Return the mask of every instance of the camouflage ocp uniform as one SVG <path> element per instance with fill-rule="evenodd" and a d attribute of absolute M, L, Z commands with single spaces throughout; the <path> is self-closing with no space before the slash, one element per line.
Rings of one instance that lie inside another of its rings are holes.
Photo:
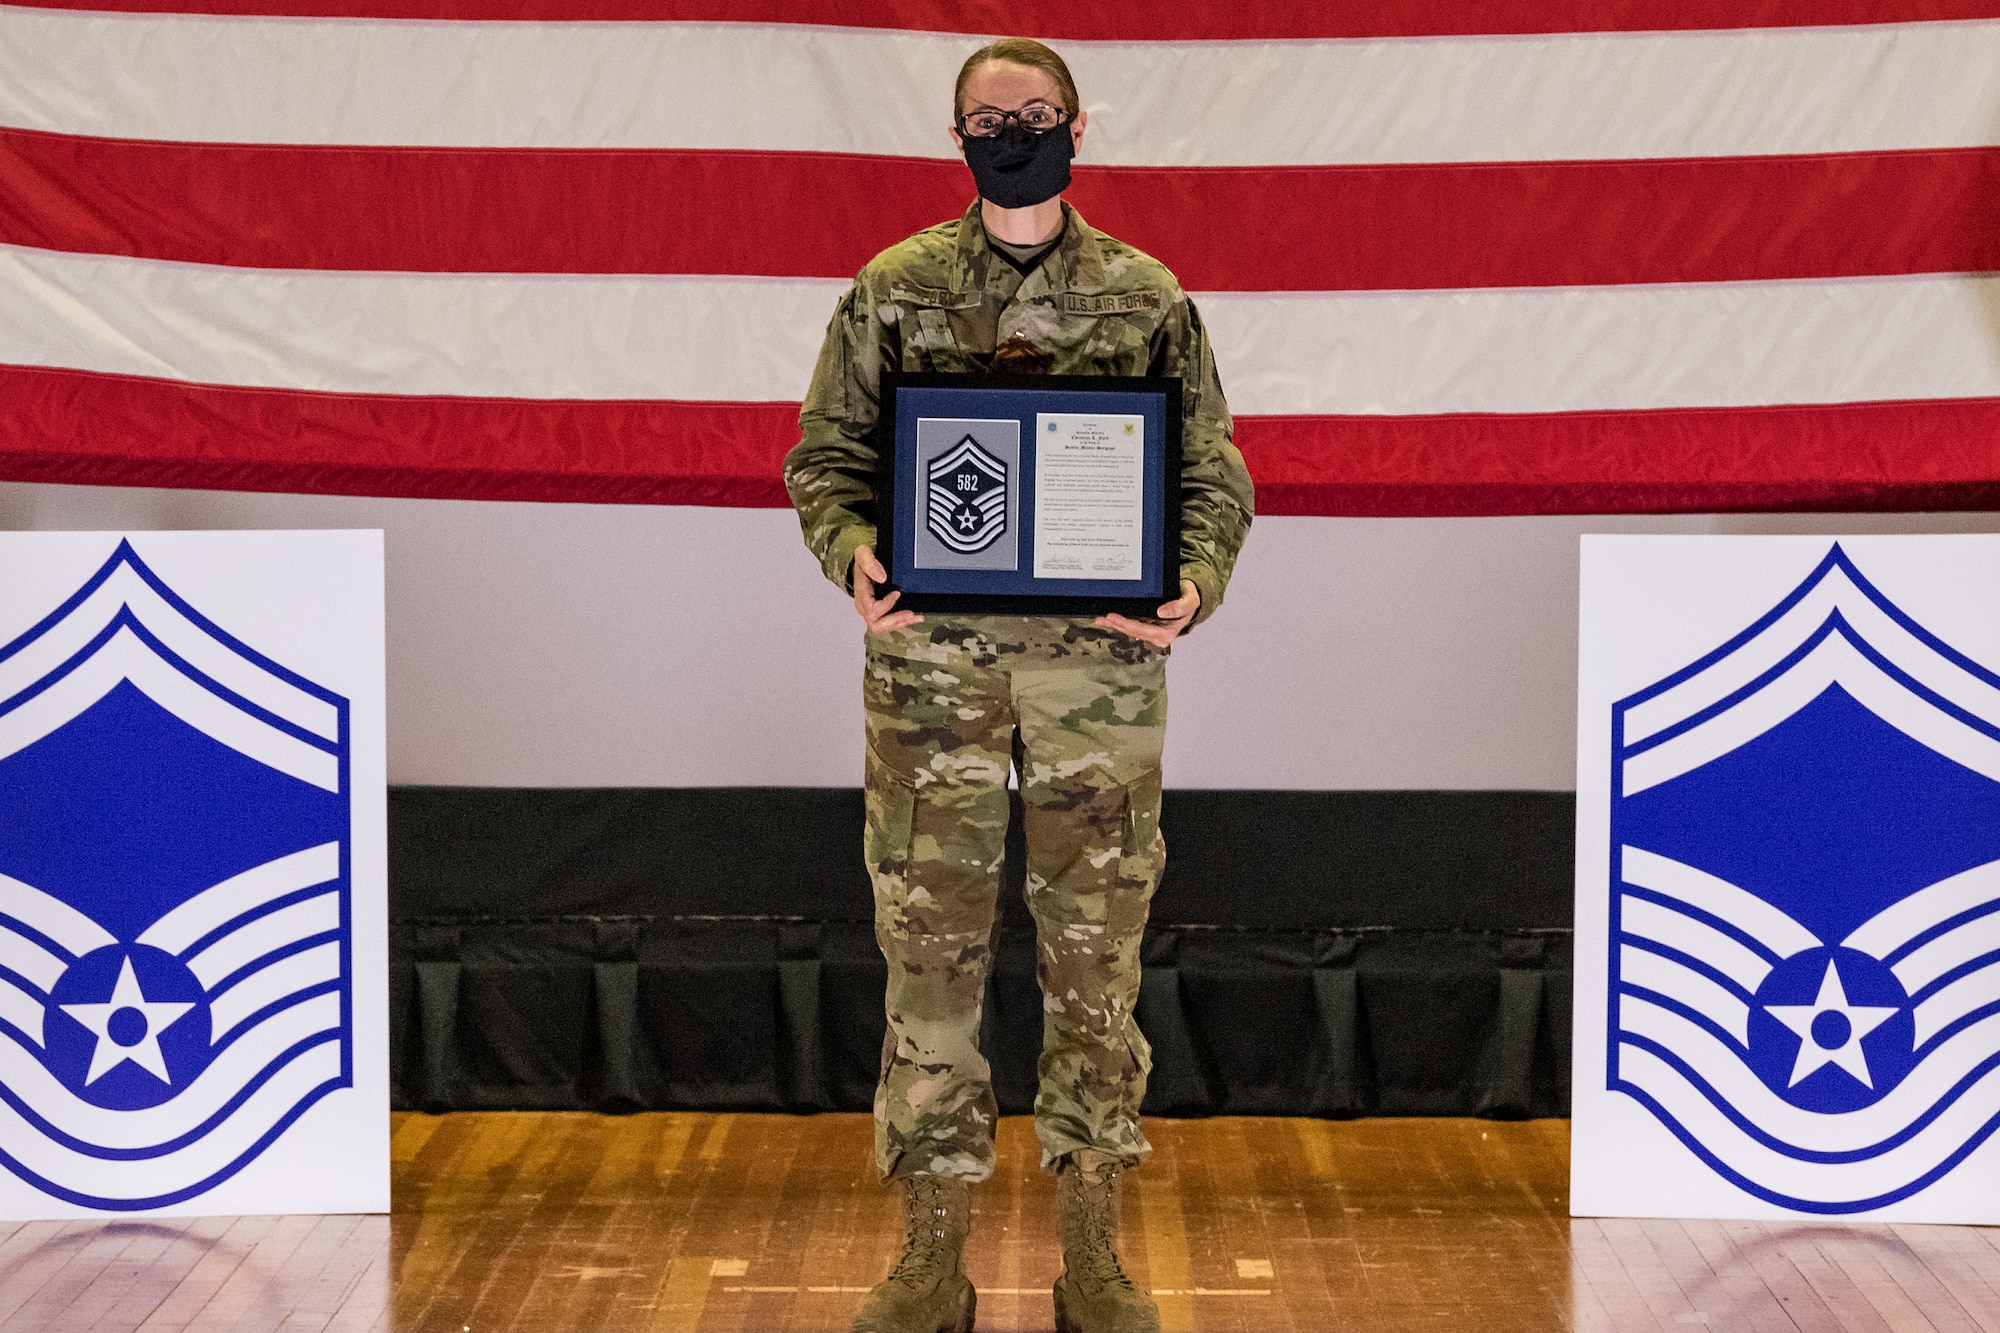
<path fill-rule="evenodd" d="M 932 615 L 904 632 L 868 638 L 864 685 L 868 740 L 866 856 L 875 889 L 877 938 L 889 964 L 888 1031 L 876 1107 L 876 1161 L 885 1176 L 922 1171 L 981 1180 L 991 1173 L 994 1102 L 977 1034 L 995 930 L 1010 765 L 1017 769 L 1026 812 L 1028 904 L 1036 921 L 1045 1028 L 1035 1117 L 1045 1165 L 1074 1152 L 1137 1161 L 1149 1152 L 1137 1116 L 1151 1057 L 1132 1015 L 1138 992 L 1140 938 L 1165 856 L 1158 823 L 1167 652 L 1082 619 Z M 961 373 L 992 369 L 998 348 L 1052 374 L 1175 375 L 1184 381 L 1181 570 L 1201 594 L 1200 621 L 1217 609 L 1252 515 L 1252 494 L 1199 317 L 1169 271 L 1146 255 L 1094 230 L 1067 204 L 1060 243 L 1025 276 L 989 246 L 976 201 L 963 217 L 920 233 L 873 259 L 835 311 L 800 419 L 804 437 L 785 459 L 785 479 L 809 546 L 832 581 L 847 590 L 855 548 L 875 544 L 873 432 L 882 368 Z"/>

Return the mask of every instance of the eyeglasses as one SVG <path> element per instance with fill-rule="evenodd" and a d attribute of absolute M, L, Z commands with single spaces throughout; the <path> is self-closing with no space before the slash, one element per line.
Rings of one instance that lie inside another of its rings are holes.
<path fill-rule="evenodd" d="M 1071 118 L 1067 112 L 1043 103 L 1035 103 L 1014 112 L 983 110 L 962 115 L 957 119 L 961 134 L 975 138 L 990 138 L 999 135 L 1009 122 L 1013 122 L 1034 133 L 1040 134 L 1056 129 Z"/>

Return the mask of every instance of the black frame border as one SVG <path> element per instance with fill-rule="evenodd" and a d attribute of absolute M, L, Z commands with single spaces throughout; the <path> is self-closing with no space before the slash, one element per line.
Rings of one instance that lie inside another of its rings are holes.
<path fill-rule="evenodd" d="M 1178 377 L 948 373 L 883 370 L 880 379 L 880 408 L 875 432 L 878 458 L 875 480 L 877 554 L 891 581 L 878 586 L 878 597 L 902 591 L 898 609 L 964 614 L 1091 616 L 1114 613 L 1137 619 L 1155 620 L 1159 605 L 1180 597 L 1181 481 L 1184 436 L 1183 381 Z M 1154 595 L 1127 597 L 1027 594 L 988 595 L 955 593 L 923 593 L 900 589 L 895 580 L 897 490 L 904 460 L 898 452 L 898 388 L 912 388 L 968 388 L 1068 392 L 1126 392 L 1164 394 L 1166 402 L 1163 476 L 1166 490 L 1161 533 L 1161 582 Z"/>

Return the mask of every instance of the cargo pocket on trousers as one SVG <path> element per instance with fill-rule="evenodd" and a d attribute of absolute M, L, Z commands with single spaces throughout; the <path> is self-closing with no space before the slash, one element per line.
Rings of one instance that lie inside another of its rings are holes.
<path fill-rule="evenodd" d="M 1142 774 L 1125 787 L 1126 805 L 1119 861 L 1119 885 L 1121 899 L 1129 893 L 1137 896 L 1138 928 L 1143 928 L 1146 910 L 1164 867 L 1165 847 L 1159 828 L 1162 781 L 1160 769 L 1154 768 Z"/>
<path fill-rule="evenodd" d="M 1150 1076 L 1153 1067 L 1152 1046 L 1141 1030 L 1135 1011 L 1127 1014 L 1125 1032 L 1128 1051 L 1142 1081 Z"/>
<path fill-rule="evenodd" d="M 907 876 L 913 836 L 916 796 L 913 786 L 879 758 L 872 745 L 866 747 L 864 855 L 874 889 L 878 921 L 884 920 L 885 909 L 893 919 L 900 921 L 907 894 Z"/>

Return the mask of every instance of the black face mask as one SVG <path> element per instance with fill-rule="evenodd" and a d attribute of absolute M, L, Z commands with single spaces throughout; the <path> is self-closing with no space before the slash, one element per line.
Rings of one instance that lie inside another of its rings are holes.
<path fill-rule="evenodd" d="M 1074 145 L 1067 124 L 1039 134 L 1017 124 L 1008 124 L 999 135 L 988 138 L 964 137 L 964 152 L 980 196 L 1002 208 L 1028 208 L 1054 198 L 1069 186 Z"/>

